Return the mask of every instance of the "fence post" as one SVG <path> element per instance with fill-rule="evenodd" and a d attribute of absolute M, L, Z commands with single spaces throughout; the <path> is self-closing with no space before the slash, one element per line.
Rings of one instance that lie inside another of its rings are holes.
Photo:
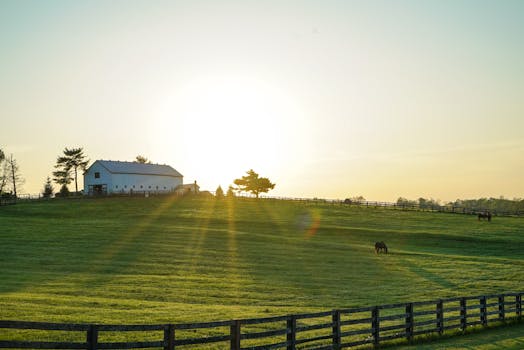
<path fill-rule="evenodd" d="M 164 327 L 164 350 L 174 350 L 175 330 L 175 328 L 173 324 L 169 324 Z"/>
<path fill-rule="evenodd" d="M 89 325 L 89 327 L 87 333 L 87 337 L 86 341 L 87 345 L 87 350 L 95 350 L 97 349 L 98 335 L 98 330 L 96 325 Z"/>
<path fill-rule="evenodd" d="M 378 306 L 375 306 L 372 310 L 372 331 L 373 343 L 374 347 L 378 347 L 380 340 L 379 335 L 380 337 L 380 325 L 379 314 L 379 310 Z"/>
<path fill-rule="evenodd" d="M 406 314 L 405 319 L 405 327 L 406 337 L 408 341 L 411 341 L 413 338 L 414 319 L 413 314 L 413 303 L 407 303 L 405 309 Z"/>
<path fill-rule="evenodd" d="M 240 320 L 236 320 L 232 322 L 234 323 L 230 326 L 230 349 L 233 350 L 240 350 L 241 325 Z"/>
<path fill-rule="evenodd" d="M 461 327 L 462 331 L 465 331 L 467 326 L 467 304 L 465 296 L 460 299 L 460 309 L 461 323 Z"/>
<path fill-rule="evenodd" d="M 333 310 L 332 319 L 333 345 L 333 349 L 340 349 L 341 343 L 341 328 L 340 324 L 341 318 L 341 314 L 339 310 Z"/>
<path fill-rule="evenodd" d="M 286 338 L 287 342 L 287 346 L 286 349 L 289 350 L 295 350 L 296 344 L 296 324 L 297 326 L 296 320 L 296 316 L 294 315 L 290 315 L 287 320 L 287 334 Z"/>
<path fill-rule="evenodd" d="M 504 295 L 499 295 L 498 298 L 498 303 L 499 303 L 498 307 L 499 315 L 499 319 L 500 321 L 504 321 L 505 319 L 505 299 Z"/>
<path fill-rule="evenodd" d="M 486 297 L 484 296 L 482 296 L 479 301 L 480 303 L 480 320 L 482 325 L 485 326 L 487 325 L 487 316 Z"/>
<path fill-rule="evenodd" d="M 516 314 L 519 320 L 521 319 L 522 315 L 522 294 L 517 294 L 516 297 Z"/>
<path fill-rule="evenodd" d="M 442 335 L 444 330 L 444 320 L 443 301 L 440 299 L 439 299 L 436 305 L 437 328 L 439 335 Z"/>

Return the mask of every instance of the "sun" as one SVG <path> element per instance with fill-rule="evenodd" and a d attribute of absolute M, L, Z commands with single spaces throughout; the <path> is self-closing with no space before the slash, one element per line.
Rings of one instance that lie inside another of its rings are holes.
<path fill-rule="evenodd" d="M 194 171 L 204 175 L 212 172 L 213 177 L 218 184 L 226 185 L 251 168 L 264 172 L 278 171 L 286 163 L 286 150 L 293 147 L 290 141 L 302 124 L 300 111 L 294 99 L 275 84 L 262 79 L 238 76 L 208 76 L 195 79 L 178 90 L 164 109 L 160 123 L 168 125 L 167 130 L 161 131 L 156 140 L 159 149 L 178 150 L 177 154 L 184 157 Z"/>

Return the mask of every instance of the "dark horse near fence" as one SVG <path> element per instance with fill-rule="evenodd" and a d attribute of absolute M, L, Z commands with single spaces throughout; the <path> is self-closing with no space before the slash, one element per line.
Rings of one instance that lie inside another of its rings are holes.
<path fill-rule="evenodd" d="M 379 242 L 376 242 L 375 245 L 375 251 L 377 255 L 379 252 L 383 252 L 387 254 L 388 253 L 388 249 L 386 245 L 383 241 Z"/>
<path fill-rule="evenodd" d="M 483 219 L 487 219 L 490 223 L 492 216 L 490 212 L 486 212 L 488 213 L 478 213 L 478 219 L 479 221 Z"/>

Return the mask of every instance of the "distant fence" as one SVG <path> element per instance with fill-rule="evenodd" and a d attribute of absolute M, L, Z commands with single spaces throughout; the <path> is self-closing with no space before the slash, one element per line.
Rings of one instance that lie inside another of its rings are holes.
<path fill-rule="evenodd" d="M 502 210 L 474 207 L 465 207 L 448 204 L 444 205 L 430 204 L 422 204 L 402 203 L 375 201 L 354 201 L 326 199 L 282 197 L 274 197 L 264 196 L 265 199 L 286 200 L 312 204 L 325 204 L 362 207 L 377 208 L 384 208 L 401 210 L 424 211 L 450 213 L 474 215 L 489 212 L 495 216 L 524 216 L 524 210 Z M 249 195 L 242 195 L 241 197 L 253 198 Z"/>
<path fill-rule="evenodd" d="M 472 215 L 489 212 L 494 216 L 524 216 L 524 210 L 502 210 L 474 207 L 466 207 L 449 204 L 441 205 L 430 203 L 426 204 L 412 203 L 404 203 L 375 201 L 353 200 L 327 199 L 290 197 L 260 196 L 261 199 L 294 201 L 313 205 L 324 204 L 377 208 L 384 208 L 400 210 L 425 211 L 451 213 Z M 100 197 L 141 197 L 174 195 L 178 195 L 174 192 L 154 191 L 135 191 L 131 192 L 113 193 L 109 195 L 103 195 Z M 21 194 L 16 198 L 12 198 L 4 201 L 0 199 L 0 205 L 14 204 L 18 201 L 41 200 L 50 200 L 40 194 Z M 71 193 L 68 197 L 59 197 L 67 199 L 90 198 L 95 198 L 101 196 L 85 196 L 81 194 L 75 194 Z M 256 197 L 248 192 L 243 192 L 235 195 L 239 198 L 253 199 Z M 202 191 L 201 194 L 214 195 L 214 191 Z"/>
<path fill-rule="evenodd" d="M 479 325 L 485 326 L 494 321 L 520 320 L 522 316 L 522 298 L 523 292 L 469 297 L 461 297 L 418 302 L 403 303 L 359 308 L 344 309 L 314 313 L 262 318 L 202 323 L 147 325 L 120 325 L 66 324 L 12 321 L 0 321 L 1 336 L 0 348 L 49 349 L 112 349 L 161 348 L 167 350 L 201 348 L 206 345 L 221 349 L 242 350 L 282 349 L 293 350 L 298 348 L 321 350 L 355 347 L 375 347 L 397 339 L 413 340 L 417 336 L 433 334 L 442 334 L 448 330 L 464 331 L 468 327 Z M 51 341 L 49 331 L 61 331 L 61 338 L 75 332 L 76 338 L 72 341 Z M 36 339 L 39 334 L 47 340 Z"/>
<path fill-rule="evenodd" d="M 11 197 L 5 198 L 0 197 L 0 206 L 16 204 L 17 200 L 15 197 Z"/>

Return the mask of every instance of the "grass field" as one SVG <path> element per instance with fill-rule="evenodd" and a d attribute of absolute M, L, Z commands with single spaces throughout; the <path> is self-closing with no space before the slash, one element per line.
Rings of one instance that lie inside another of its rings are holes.
<path fill-rule="evenodd" d="M 328 310 L 338 308 L 424 300 L 456 296 L 524 290 L 524 219 L 495 217 L 491 223 L 478 221 L 475 216 L 354 207 L 326 204 L 309 204 L 272 200 L 253 200 L 217 201 L 212 199 L 155 197 L 149 198 L 111 198 L 22 203 L 12 206 L 0 207 L 0 319 L 59 322 L 130 323 L 171 323 L 225 320 Z M 379 240 L 386 241 L 391 252 L 387 255 L 374 255 L 373 244 Z"/>
<path fill-rule="evenodd" d="M 473 350 L 520 350 L 524 349 L 524 323 L 499 326 L 495 328 L 481 329 L 476 329 L 472 332 L 461 335 L 456 335 L 449 337 L 434 339 L 425 343 L 418 342 L 414 344 L 397 346 L 390 348 L 397 350 Z"/>

